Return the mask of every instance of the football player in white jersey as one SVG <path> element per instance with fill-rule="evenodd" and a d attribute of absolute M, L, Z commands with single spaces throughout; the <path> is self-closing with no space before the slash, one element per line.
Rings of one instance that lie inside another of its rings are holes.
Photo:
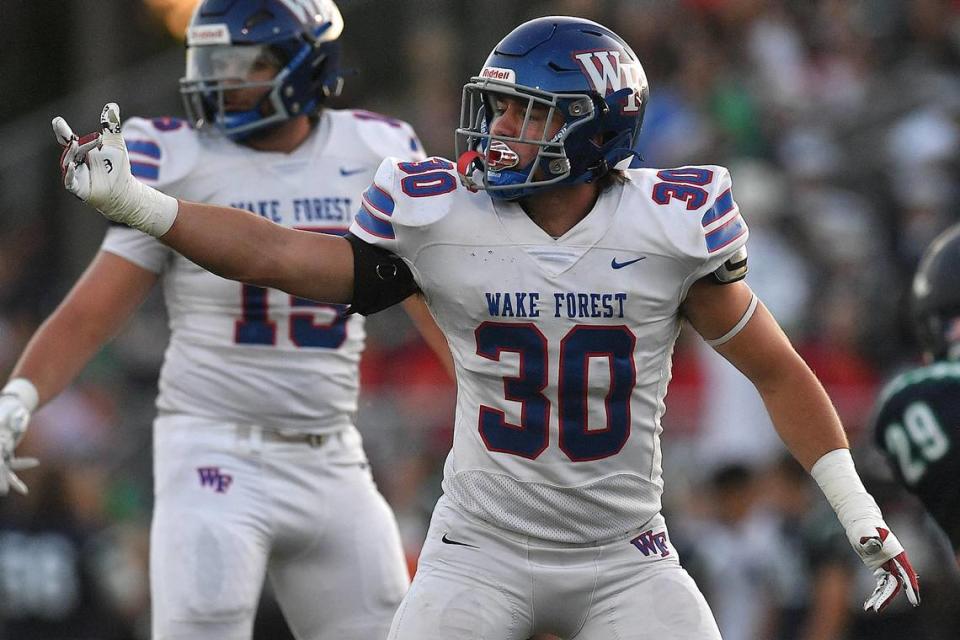
<path fill-rule="evenodd" d="M 117 105 L 105 106 L 100 141 L 80 142 L 60 117 L 53 125 L 66 150 L 62 166 L 67 189 L 111 218 L 135 225 L 224 277 L 277 286 L 296 295 L 350 304 L 353 312 L 370 313 L 421 290 L 453 352 L 459 386 L 454 443 L 445 467 L 444 496 L 436 507 L 415 580 L 395 617 L 389 638 L 397 640 L 476 638 L 520 640 L 538 632 L 588 640 L 720 637 L 710 610 L 692 580 L 681 567 L 659 510 L 662 485 L 659 435 L 673 347 L 682 318 L 755 383 L 784 442 L 819 483 L 863 561 L 876 574 L 877 586 L 864 606 L 879 611 L 901 590 L 917 605 L 919 585 L 905 552 L 857 475 L 839 419 L 819 382 L 745 283 L 747 228 L 732 195 L 729 173 L 717 165 L 670 169 L 627 169 L 649 92 L 643 70 L 628 44 L 602 25 L 576 18 L 548 17 L 526 22 L 502 39 L 464 91 L 458 162 L 386 160 L 366 192 L 348 238 L 297 233 L 241 212 L 169 198 L 128 177 Z M 218 230 L 228 224 L 236 233 L 221 241 Z M 749 554 L 749 549 L 717 549 L 718 553 Z"/>
<path fill-rule="evenodd" d="M 394 517 L 372 480 L 354 418 L 357 409 L 358 365 L 364 341 L 363 317 L 345 314 L 342 306 L 322 304 L 262 286 L 242 284 L 215 276 L 141 231 L 120 225 L 111 227 L 96 258 L 61 306 L 36 334 L 18 363 L 0 401 L 0 445 L 6 458 L 25 427 L 29 412 L 58 394 L 102 345 L 119 330 L 158 280 L 162 282 L 172 334 L 161 375 L 154 437 L 156 498 L 151 535 L 151 573 L 153 638 L 248 639 L 265 574 L 269 577 L 294 635 L 303 640 L 384 638 L 409 579 Z M 171 196 L 246 209 L 283 227 L 346 234 L 362 192 L 385 156 L 423 159 L 419 141 L 409 124 L 365 111 L 321 109 L 325 97 L 339 91 L 339 38 L 344 23 L 333 1 L 243 0 L 227 3 L 208 0 L 197 9 L 187 32 L 187 75 L 181 83 L 191 121 L 130 119 L 124 132 L 133 176 Z M 235 230 L 224 226 L 219 235 L 229 237 Z"/>

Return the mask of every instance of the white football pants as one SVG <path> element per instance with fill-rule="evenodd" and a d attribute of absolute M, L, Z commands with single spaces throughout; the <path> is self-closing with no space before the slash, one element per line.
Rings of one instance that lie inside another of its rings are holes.
<path fill-rule="evenodd" d="M 154 640 L 249 640 L 264 577 L 268 575 L 289 626 L 299 640 L 379 640 L 386 637 L 392 617 L 407 588 L 409 580 L 394 516 L 371 478 L 359 432 L 352 428 L 329 436 L 320 445 L 264 439 L 261 429 L 219 423 L 191 416 L 169 415 L 157 418 L 154 431 L 155 505 L 151 533 L 151 590 Z"/>
<path fill-rule="evenodd" d="M 659 516 L 642 528 L 615 541 L 580 545 L 548 542 L 505 531 L 463 514 L 449 499 L 442 497 L 435 510 L 414 581 L 392 623 L 389 640 L 525 640 L 535 633 L 551 633 L 567 640 L 720 640 L 720 634 L 709 607 L 692 579 L 680 565 L 676 552 L 670 544 L 663 519 Z"/>

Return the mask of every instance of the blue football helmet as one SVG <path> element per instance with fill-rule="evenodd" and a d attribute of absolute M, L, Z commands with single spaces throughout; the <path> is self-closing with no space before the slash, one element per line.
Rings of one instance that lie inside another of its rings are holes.
<path fill-rule="evenodd" d="M 343 83 L 339 68 L 340 46 L 338 40 L 343 28 L 342 16 L 333 0 L 204 0 L 195 11 L 187 30 L 187 53 L 186 76 L 179 81 L 188 118 L 198 127 L 211 124 L 237 142 L 256 132 L 261 132 L 293 117 L 316 114 L 327 97 L 338 95 Z M 233 108 L 225 97 L 227 91 L 259 87 L 268 90 L 256 104 Z M 264 79 L 274 68 L 279 71 L 268 79 Z"/>
<path fill-rule="evenodd" d="M 592 21 L 570 17 L 544 17 L 525 22 L 505 37 L 489 55 L 480 73 L 464 86 L 459 129 L 456 133 L 458 167 L 469 187 L 486 189 L 492 197 L 509 200 L 520 199 L 542 188 L 593 181 L 615 168 L 625 168 L 636 155 L 634 148 L 650 93 L 645 73 L 633 50 L 616 33 Z M 491 133 L 498 98 L 525 99 L 527 116 L 516 138 Z M 535 106 L 547 109 L 546 122 L 551 122 L 558 111 L 563 117 L 563 124 L 555 135 L 527 136 L 529 116 Z M 506 143 L 538 145 L 538 154 L 527 166 L 518 166 L 519 159 Z M 477 172 L 483 179 L 474 179 Z"/>

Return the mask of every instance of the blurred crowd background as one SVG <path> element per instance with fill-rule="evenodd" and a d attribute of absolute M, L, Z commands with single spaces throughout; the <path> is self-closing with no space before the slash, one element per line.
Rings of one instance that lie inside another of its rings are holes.
<path fill-rule="evenodd" d="M 868 433 L 871 409 L 885 378 L 919 361 L 905 306 L 908 281 L 922 250 L 938 231 L 960 218 L 960 3 L 955 0 L 474 0 L 338 0 L 345 19 L 346 90 L 334 106 L 372 109 L 413 122 L 430 154 L 451 156 L 462 84 L 479 69 L 491 47 L 514 26 L 534 16 L 565 13 L 595 19 L 614 29 L 632 45 L 646 69 L 652 92 L 639 146 L 647 166 L 722 164 L 731 168 L 736 199 L 751 228 L 749 283 L 768 305 L 825 384 L 848 429 L 860 470 L 908 550 L 922 580 L 924 605 L 915 611 L 899 600 L 880 617 L 867 618 L 859 605 L 873 585 L 814 484 L 785 454 L 754 391 L 732 368 L 688 334 L 678 344 L 664 425 L 665 510 L 680 557 L 706 594 L 727 640 L 953 639 L 960 636 L 960 573 L 944 540 L 912 498 L 895 486 Z M 41 467 L 23 474 L 31 494 L 0 499 L 0 640 L 148 638 L 147 539 L 151 501 L 150 433 L 157 373 L 168 334 L 161 299 L 154 294 L 128 328 L 98 356 L 73 387 L 37 414 L 22 450 L 43 460 Z M 49 120 L 61 113 L 80 131 L 92 129 L 104 101 L 117 101 L 126 115 L 181 115 L 177 81 L 183 70 L 183 30 L 195 0 L 0 0 L 0 23 L 6 28 L 0 70 L 0 380 L 4 379 L 33 331 L 55 307 L 95 252 L 107 225 L 61 190 Z M 359 422 L 382 491 L 396 510 L 413 567 L 439 487 L 442 461 L 451 443 L 454 386 L 399 311 L 371 318 Z M 284 638 L 282 621 L 267 592 L 258 623 L 257 638 Z"/>

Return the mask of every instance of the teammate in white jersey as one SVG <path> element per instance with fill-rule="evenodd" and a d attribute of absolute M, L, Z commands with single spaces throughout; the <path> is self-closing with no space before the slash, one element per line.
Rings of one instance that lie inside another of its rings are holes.
<path fill-rule="evenodd" d="M 389 638 L 400 640 L 479 638 L 519 640 L 537 632 L 593 640 L 616 638 L 719 638 L 717 627 L 701 594 L 681 567 L 659 511 L 662 485 L 659 435 L 674 343 L 683 317 L 756 385 L 783 440 L 821 486 L 863 562 L 876 573 L 877 587 L 864 606 L 879 611 L 901 590 L 917 605 L 919 585 L 905 553 L 857 476 L 839 420 L 819 382 L 745 283 L 747 228 L 733 199 L 728 172 L 719 166 L 627 170 L 649 92 L 643 70 L 627 43 L 598 23 L 553 16 L 524 23 L 500 42 L 464 90 L 458 164 L 437 158 L 418 163 L 389 159 L 381 165 L 346 239 L 294 233 L 249 215 L 165 197 L 128 178 L 116 104 L 104 107 L 101 145 L 79 142 L 61 117 L 53 125 L 66 150 L 63 165 L 66 188 L 113 219 L 131 223 L 225 277 L 272 284 L 298 295 L 350 304 L 355 312 L 370 313 L 420 289 L 450 344 L 459 378 L 455 437 L 445 470 L 444 495 L 436 509 L 414 582 L 394 620 Z M 238 233 L 220 242 L 218 229 L 229 224 Z M 750 553 L 749 549 L 722 549 L 722 553 Z M 107 159 L 121 171 L 106 172 Z"/>
<path fill-rule="evenodd" d="M 141 231 L 120 225 L 111 227 L 96 258 L 66 300 L 38 332 L 17 365 L 0 404 L 0 434 L 6 434 L 5 454 L 25 427 L 26 413 L 60 393 L 92 355 L 122 326 L 158 280 L 162 282 L 172 335 L 160 377 L 154 438 L 156 499 L 151 536 L 151 579 L 154 638 L 248 639 L 265 573 L 269 576 L 293 633 L 300 639 L 383 639 L 409 580 L 394 517 L 373 483 L 353 417 L 357 411 L 358 365 L 364 340 L 363 317 L 345 314 L 342 306 L 322 304 L 262 286 L 242 284 L 213 275 Z M 342 19 L 334 2 L 271 1 L 203 2 L 188 28 L 187 75 L 181 83 L 194 124 L 174 119 L 130 119 L 124 132 L 134 177 L 175 197 L 243 208 L 284 227 L 344 235 L 363 192 L 384 156 L 422 159 L 420 144 L 408 124 L 364 111 L 321 109 L 324 97 L 339 90 L 338 56 Z M 221 239 L 236 233 L 229 226 L 219 229 Z"/>

